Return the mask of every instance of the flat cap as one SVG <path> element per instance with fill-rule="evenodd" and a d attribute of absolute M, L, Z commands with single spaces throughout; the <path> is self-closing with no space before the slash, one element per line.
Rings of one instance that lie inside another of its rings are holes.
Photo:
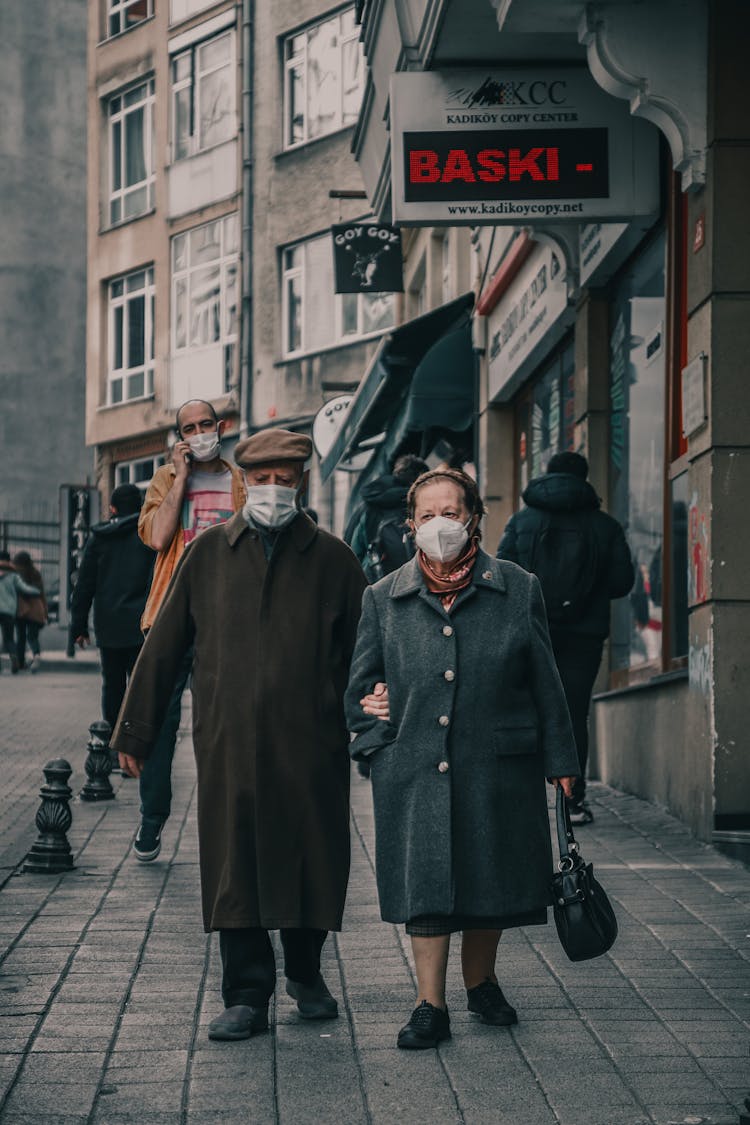
<path fill-rule="evenodd" d="M 313 447 L 310 437 L 281 428 L 276 427 L 262 430 L 239 442 L 234 451 L 235 463 L 244 470 L 259 464 L 279 461 L 306 461 L 311 457 Z"/>

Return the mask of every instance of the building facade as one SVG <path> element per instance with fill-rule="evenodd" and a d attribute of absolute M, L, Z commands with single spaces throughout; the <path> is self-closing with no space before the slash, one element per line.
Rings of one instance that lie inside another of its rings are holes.
<path fill-rule="evenodd" d="M 484 540 L 493 551 L 529 480 L 543 471 L 552 453 L 568 448 L 586 453 L 602 503 L 625 527 L 638 569 L 634 591 L 613 606 L 611 638 L 593 707 L 594 775 L 668 807 L 702 837 L 745 855 L 750 837 L 750 779 L 742 736 L 748 720 L 748 665 L 743 656 L 750 606 L 747 579 L 750 545 L 741 516 L 749 478 L 746 307 L 750 286 L 745 243 L 750 236 L 741 195 L 750 142 L 741 108 L 749 93 L 741 56 L 750 28 L 747 6 L 732 0 L 660 0 L 655 4 L 476 0 L 374 0 L 358 5 L 368 69 L 364 101 L 355 136 L 355 152 L 373 208 L 381 219 L 420 224 L 409 243 L 405 272 L 419 283 L 415 254 L 447 237 L 465 246 L 453 291 L 468 283 L 476 295 L 471 332 L 476 365 L 474 444 L 478 477 L 489 507 Z M 352 455 L 368 432 L 367 411 L 350 408 L 339 453 Z M 435 91 L 445 91 L 454 140 L 434 132 Z M 582 146 L 570 170 L 557 161 L 566 144 Z M 577 196 L 584 202 L 546 207 L 539 200 Z M 588 174 L 591 187 L 564 192 Z M 405 104 L 399 89 L 422 90 Z M 599 179 L 606 161 L 612 184 Z M 509 135 L 503 126 L 532 131 Z"/>
<path fill-rule="evenodd" d="M 39 0 L 19 5 L 4 4 L 0 10 L 0 83 L 4 117 L 0 138 L 0 165 L 3 187 L 0 214 L 0 308 L 0 383 L 3 405 L 0 427 L 0 520 L 13 522 L 1 535 L 3 547 L 32 549 L 38 562 L 52 562 L 57 553 L 35 551 L 33 524 L 49 523 L 49 539 L 59 518 L 58 488 L 64 484 L 85 484 L 93 478 L 93 460 L 84 440 L 85 382 L 83 377 L 85 344 L 86 29 L 86 0 L 62 0 L 50 21 L 48 6 Z M 43 568 L 49 581 L 54 573 L 51 566 Z"/>

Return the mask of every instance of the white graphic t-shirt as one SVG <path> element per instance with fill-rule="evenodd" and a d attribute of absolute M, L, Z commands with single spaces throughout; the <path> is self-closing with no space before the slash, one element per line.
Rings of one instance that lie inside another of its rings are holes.
<path fill-rule="evenodd" d="M 219 473 L 193 471 L 188 479 L 182 510 L 182 521 L 184 540 L 186 547 L 202 531 L 209 527 L 225 522 L 233 515 L 232 496 L 232 475 L 229 470 Z"/>

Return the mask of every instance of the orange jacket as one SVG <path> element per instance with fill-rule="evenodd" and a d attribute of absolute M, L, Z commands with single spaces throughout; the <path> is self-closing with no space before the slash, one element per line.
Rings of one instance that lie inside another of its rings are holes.
<path fill-rule="evenodd" d="M 177 564 L 185 548 L 182 524 L 179 520 L 175 534 L 168 547 L 157 553 L 151 587 L 141 621 L 141 627 L 144 632 L 151 627 L 162 602 Z M 158 469 L 149 485 L 138 523 L 138 532 L 141 539 L 147 546 L 153 547 L 151 539 L 154 516 L 172 487 L 177 473 L 170 463 Z M 234 512 L 241 510 L 245 502 L 245 488 L 242 475 L 237 468 L 222 460 L 222 465 L 232 473 L 232 504 Z"/>

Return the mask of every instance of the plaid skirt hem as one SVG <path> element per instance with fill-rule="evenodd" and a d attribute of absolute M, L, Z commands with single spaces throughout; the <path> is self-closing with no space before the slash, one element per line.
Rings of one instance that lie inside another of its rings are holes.
<path fill-rule="evenodd" d="M 429 937 L 445 935 L 468 930 L 503 930 L 547 923 L 547 908 L 537 910 L 500 916 L 442 915 L 422 915 L 409 920 L 405 925 L 406 933 L 410 936 Z"/>

